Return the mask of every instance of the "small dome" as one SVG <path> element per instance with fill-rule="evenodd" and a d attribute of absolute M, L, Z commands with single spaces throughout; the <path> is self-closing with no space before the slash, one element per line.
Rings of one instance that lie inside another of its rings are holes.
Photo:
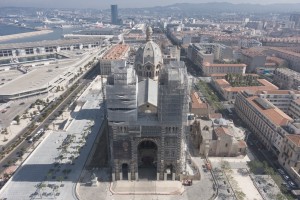
<path fill-rule="evenodd" d="M 228 125 L 227 121 L 223 118 L 219 118 L 221 119 L 215 119 L 214 122 L 216 125 L 223 126 L 228 126 Z"/>

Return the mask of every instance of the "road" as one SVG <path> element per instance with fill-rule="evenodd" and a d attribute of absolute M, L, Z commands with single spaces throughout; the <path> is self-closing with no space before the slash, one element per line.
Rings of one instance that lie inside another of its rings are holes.
<path fill-rule="evenodd" d="M 97 68 L 96 64 L 84 77 L 85 78 L 79 79 L 81 80 L 79 85 L 73 90 L 47 118 L 31 133 L 31 136 L 35 134 L 38 130 L 46 125 L 50 124 L 52 120 L 51 119 L 55 117 L 58 113 L 63 108 L 69 104 L 79 91 L 80 92 L 84 87 L 84 86 L 88 85 L 91 81 L 96 75 Z M 19 152 L 23 149 L 26 149 L 30 147 L 33 143 L 29 143 L 25 140 L 24 140 L 11 152 L 3 159 L 0 162 L 0 174 L 6 169 L 8 162 L 14 161 L 14 160 L 18 159 Z M 22 133 L 23 134 L 25 133 L 25 129 Z M 34 120 L 38 120 L 38 117 L 37 119 Z"/>

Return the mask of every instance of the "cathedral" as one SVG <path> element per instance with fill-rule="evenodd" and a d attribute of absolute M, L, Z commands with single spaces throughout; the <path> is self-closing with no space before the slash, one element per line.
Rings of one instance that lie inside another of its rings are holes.
<path fill-rule="evenodd" d="M 163 59 L 161 49 L 152 39 L 152 30 L 149 26 L 146 30 L 146 43 L 141 46 L 136 52 L 135 61 L 133 65 L 125 61 L 117 61 L 112 63 L 112 73 L 108 77 L 106 87 L 106 104 L 109 129 L 110 155 L 112 170 L 112 177 L 113 181 L 118 180 L 179 180 L 179 176 L 183 171 L 183 166 L 185 163 L 184 141 L 189 99 L 188 98 L 189 91 L 188 80 L 185 64 L 182 62 L 174 61 L 167 65 L 163 65 Z"/>

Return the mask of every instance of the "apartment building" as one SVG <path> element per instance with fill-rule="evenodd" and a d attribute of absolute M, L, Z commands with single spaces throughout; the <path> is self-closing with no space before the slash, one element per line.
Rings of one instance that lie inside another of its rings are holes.
<path fill-rule="evenodd" d="M 300 119 L 300 99 L 297 99 L 292 101 L 288 111 L 289 115 L 294 119 Z"/>
<path fill-rule="evenodd" d="M 202 67 L 203 75 L 206 76 L 210 76 L 213 74 L 219 74 L 223 73 L 228 74 L 245 74 L 246 69 L 246 65 L 244 64 L 217 64 L 213 63 L 205 62 Z"/>
<path fill-rule="evenodd" d="M 274 100 L 272 104 L 271 99 L 279 95 L 275 94 L 271 97 L 266 94 L 255 94 L 244 91 L 237 95 L 235 103 L 235 110 L 237 114 L 248 126 L 251 130 L 251 132 L 258 136 L 259 139 L 268 150 L 273 152 L 277 157 L 279 162 L 282 166 L 295 181 L 300 185 L 300 164 L 299 166 L 300 158 L 300 127 L 299 118 L 294 120 L 280 109 L 274 105 Z M 296 109 L 291 105 L 297 104 L 298 112 L 300 111 L 299 103 L 299 99 L 291 101 L 288 113 Z M 290 97 L 295 96 L 291 92 Z"/>
<path fill-rule="evenodd" d="M 246 49 L 248 50 L 243 50 L 240 55 L 241 57 L 241 61 L 247 65 L 247 67 L 246 71 L 249 73 L 255 72 L 257 68 L 264 67 L 266 62 L 266 56 L 259 51 L 256 51 L 252 49 Z"/>
<path fill-rule="evenodd" d="M 290 50 L 278 47 L 270 47 L 265 51 L 264 51 L 267 55 L 271 55 L 284 59 L 288 62 L 289 66 L 289 68 L 296 71 L 296 72 L 300 72 L 299 64 L 300 62 L 300 53 L 295 52 Z"/>
<path fill-rule="evenodd" d="M 200 98 L 197 93 L 198 92 L 194 92 L 189 96 L 191 97 L 190 108 L 190 112 L 197 116 L 202 117 L 208 117 L 209 113 L 209 107 L 208 103 L 202 102 Z"/>
<path fill-rule="evenodd" d="M 273 80 L 277 86 L 278 85 L 281 89 L 293 89 L 298 90 L 300 85 L 300 73 L 290 69 L 286 68 L 279 68 L 274 71 L 274 75 Z"/>
<path fill-rule="evenodd" d="M 268 91 L 258 91 L 257 94 L 260 98 L 266 99 L 275 106 L 284 112 L 288 114 L 290 114 L 290 112 L 294 112 L 296 108 L 298 108 L 295 102 L 296 100 L 296 103 L 299 98 L 300 100 L 300 93 L 299 91 L 285 90 L 270 90 Z M 294 105 L 295 109 L 290 106 Z M 293 116 L 297 116 L 296 112 Z"/>
<path fill-rule="evenodd" d="M 255 80 L 259 83 L 259 86 L 253 86 L 241 87 L 237 87 L 231 86 L 231 84 L 227 81 L 224 79 L 212 79 L 212 84 L 213 86 L 222 97 L 228 101 L 233 101 L 235 100 L 238 93 L 242 91 L 248 91 L 254 93 L 258 91 L 265 91 L 274 90 L 278 90 L 278 87 L 277 87 L 268 81 L 264 79 L 259 79 Z"/>
<path fill-rule="evenodd" d="M 226 60 L 231 61 L 233 58 L 233 52 L 232 48 L 229 47 L 221 44 L 215 43 L 198 43 L 196 44 L 190 44 L 187 49 L 187 57 L 204 72 L 205 75 L 208 75 L 212 73 L 227 73 L 228 70 L 229 71 L 234 71 L 232 72 L 238 71 L 237 73 L 241 73 L 240 71 L 244 71 L 244 67 L 246 67 L 245 65 L 241 64 L 212 64 L 216 61 L 221 61 Z"/>
<path fill-rule="evenodd" d="M 239 93 L 236 97 L 235 104 L 235 110 L 237 114 L 248 126 L 255 135 L 257 135 L 260 140 L 267 149 L 271 151 L 278 156 L 281 150 L 281 147 L 286 134 L 288 134 L 284 131 L 278 131 L 283 127 L 293 122 L 293 119 L 286 114 L 281 110 L 275 106 L 269 101 L 265 99 L 253 94 L 245 91 Z"/>
<path fill-rule="evenodd" d="M 291 134 L 286 136 L 283 142 L 283 147 L 278 159 L 279 163 L 283 166 L 291 177 L 295 180 L 296 180 L 297 184 L 300 184 L 300 138 L 300 134 L 299 133 L 297 134 Z"/>
<path fill-rule="evenodd" d="M 212 52 L 211 51 L 207 51 L 204 49 L 198 44 L 191 44 L 188 46 L 187 53 L 187 58 L 191 60 L 195 65 L 201 69 L 202 69 L 203 62 L 204 63 L 213 63 L 214 59 L 214 56 Z"/>
<path fill-rule="evenodd" d="M 112 61 L 119 61 L 128 59 L 130 48 L 128 45 L 125 45 L 119 44 L 114 46 L 100 59 L 100 71 L 101 75 L 108 75 L 111 73 L 112 65 Z"/>

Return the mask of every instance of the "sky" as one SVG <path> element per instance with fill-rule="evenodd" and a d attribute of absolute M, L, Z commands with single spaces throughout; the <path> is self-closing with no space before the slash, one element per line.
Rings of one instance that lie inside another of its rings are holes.
<path fill-rule="evenodd" d="M 257 3 L 261 4 L 284 3 L 300 3 L 300 0 L 263 0 L 265 1 L 259 0 L 0 0 L 0 7 L 11 6 L 24 7 L 59 8 L 88 8 L 105 9 L 109 9 L 111 4 L 117 4 L 119 8 L 126 8 L 147 7 L 168 5 L 176 3 L 196 3 L 217 2 L 244 3 Z"/>

